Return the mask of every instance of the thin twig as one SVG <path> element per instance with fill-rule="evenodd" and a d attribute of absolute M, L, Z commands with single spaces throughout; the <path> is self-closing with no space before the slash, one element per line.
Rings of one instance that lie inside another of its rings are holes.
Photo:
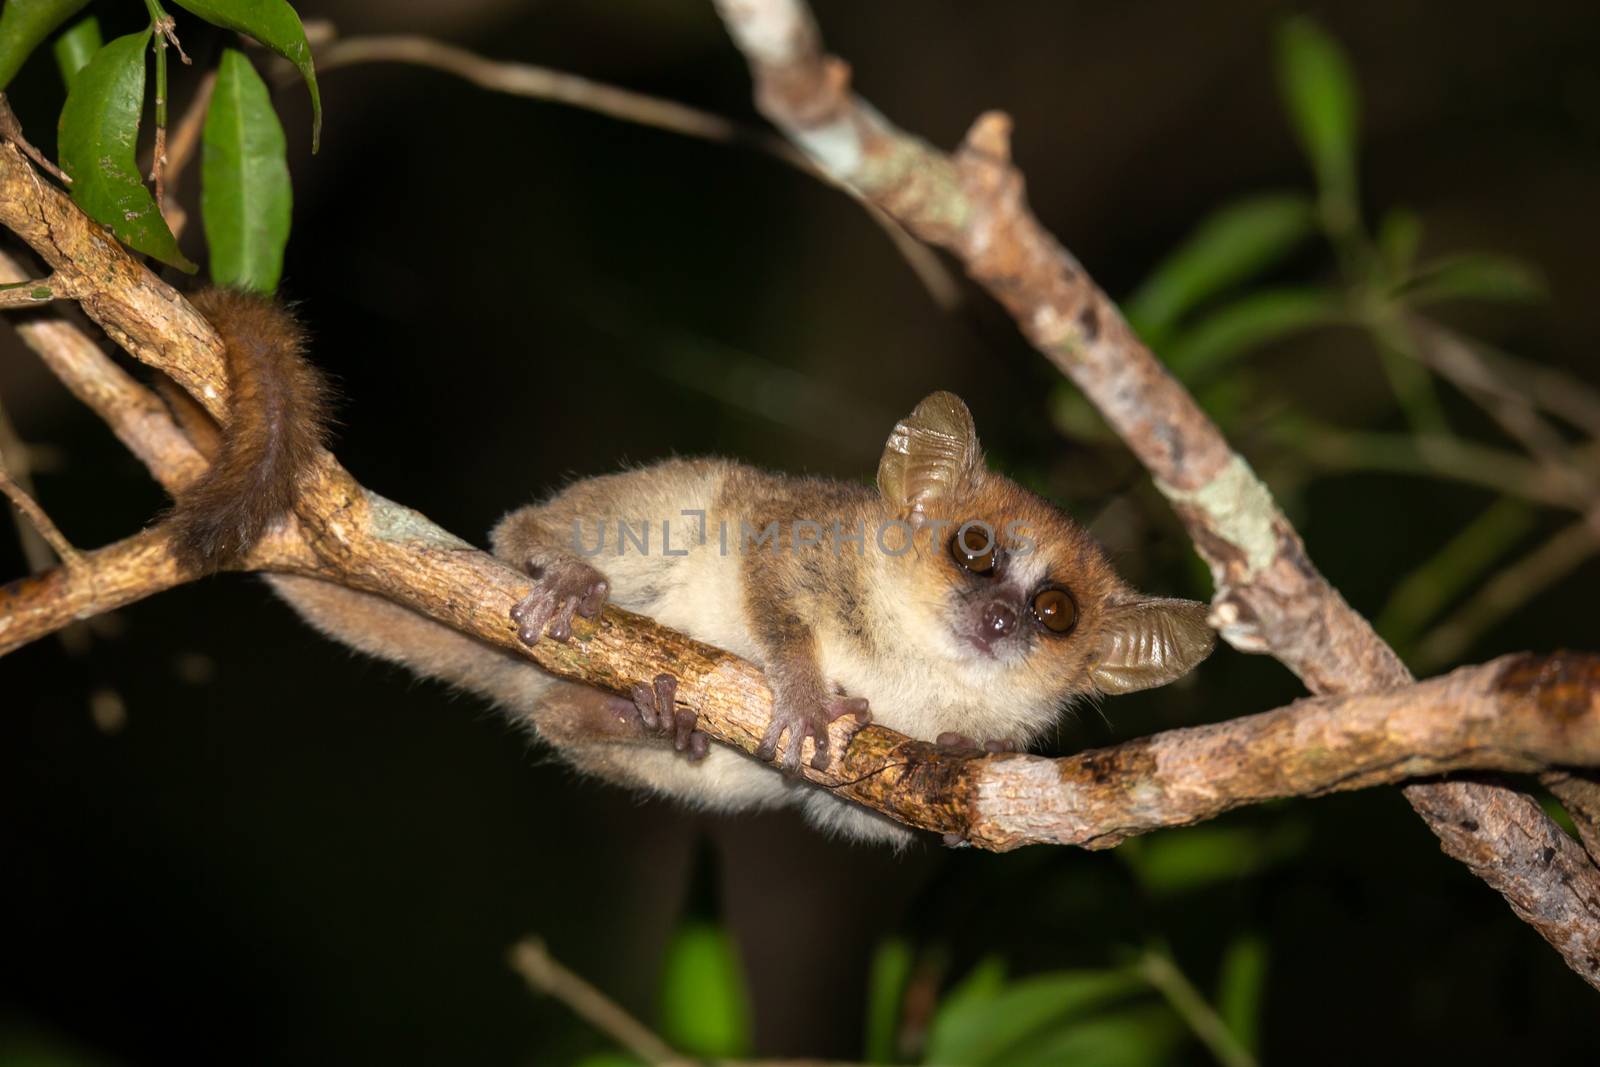
<path fill-rule="evenodd" d="M 119 441 L 148 468 L 163 486 L 172 490 L 187 484 L 204 472 L 205 460 L 173 421 L 165 404 L 106 354 L 78 325 L 64 318 L 46 313 L 33 315 L 12 324 L 25 344 L 37 353 L 46 367 L 84 404 L 107 424 Z M 12 256 L 0 251 L 0 282 L 24 279 L 28 273 Z"/>
<path fill-rule="evenodd" d="M 1417 357 L 1437 372 L 1468 389 L 1478 389 L 1514 401 L 1531 401 L 1534 405 L 1584 431 L 1589 437 L 1600 438 L 1600 393 L 1588 384 L 1557 369 L 1509 355 L 1479 340 L 1466 338 L 1429 319 L 1416 315 L 1407 320 L 1414 330 L 1421 330 L 1425 342 L 1417 350 Z"/>
<path fill-rule="evenodd" d="M 168 182 L 172 187 L 176 185 L 200 140 L 211 98 L 215 88 L 217 74 L 215 70 L 210 70 L 202 77 L 180 123 L 175 127 L 169 147 L 168 162 Z"/>
<path fill-rule="evenodd" d="M 1474 343 L 1422 316 L 1415 315 L 1405 318 L 1401 334 L 1411 342 L 1402 346 L 1406 353 L 1456 385 L 1498 423 L 1505 432 L 1550 471 L 1571 481 L 1575 491 L 1593 497 L 1596 488 L 1593 473 L 1572 463 L 1571 449 L 1560 433 L 1541 414 L 1523 385 L 1506 379 L 1482 357 Z"/>
<path fill-rule="evenodd" d="M 73 286 L 69 280 L 57 274 L 53 274 L 45 278 L 12 282 L 0 284 L 0 309 L 33 307 L 76 296 Z"/>
<path fill-rule="evenodd" d="M 1167 955 L 1152 949 L 1143 953 L 1138 964 L 1139 973 L 1161 994 L 1223 1067 L 1256 1067 L 1257 1060 L 1238 1040 L 1218 1013 Z"/>
<path fill-rule="evenodd" d="M 1408 648 L 1419 635 L 1456 598 L 1479 581 L 1483 574 L 1534 528 L 1538 511 L 1525 501 L 1502 496 L 1396 585 L 1378 615 L 1376 627 L 1393 643 Z"/>
<path fill-rule="evenodd" d="M 169 191 L 176 189 L 188 163 L 193 156 L 201 138 L 210 101 L 215 88 L 217 74 L 214 68 L 203 76 L 182 118 L 175 129 L 168 149 L 167 184 Z M 187 214 L 177 204 L 167 205 L 162 206 L 167 209 L 169 226 L 175 237 L 180 235 L 187 222 Z"/>
<path fill-rule="evenodd" d="M 159 0 L 144 0 L 151 19 L 152 46 L 155 55 L 154 140 L 149 178 L 154 184 L 154 196 L 159 209 L 164 210 L 166 200 L 164 170 L 167 164 L 168 86 L 167 49 L 169 45 L 175 49 L 184 65 L 189 65 L 191 61 L 183 51 L 175 30 L 176 22 L 162 7 Z"/>
<path fill-rule="evenodd" d="M 1506 450 L 1449 436 L 1415 436 L 1407 434 L 1348 431 L 1329 426 L 1307 424 L 1294 432 L 1278 434 L 1280 441 L 1303 452 L 1312 462 L 1324 468 L 1418 474 L 1479 486 L 1504 495 L 1581 513 L 1593 506 L 1592 490 L 1585 484 L 1575 484 L 1568 468 L 1552 468 Z"/>
<path fill-rule="evenodd" d="M 13 479 L 7 467 L 4 457 L 0 455 L 0 493 L 7 497 L 18 512 L 25 516 L 68 568 L 77 567 L 81 561 L 80 553 L 65 537 L 36 500 Z"/>
<path fill-rule="evenodd" d="M 1420 670 L 1433 670 L 1457 660 L 1468 651 L 1474 642 L 1498 622 L 1550 587 L 1600 551 L 1600 536 L 1596 527 L 1598 516 L 1569 524 L 1521 559 L 1500 571 L 1446 621 L 1438 626 L 1419 642 L 1414 658 Z"/>
<path fill-rule="evenodd" d="M 31 496 L 34 492 L 31 476 L 33 467 L 31 450 L 17 433 L 3 405 L 0 405 L 0 466 L 9 468 L 14 483 Z M 52 549 L 39 532 L 19 510 L 13 513 L 13 521 L 25 559 L 31 573 L 37 573 L 53 565 L 60 556 L 52 556 Z"/>
<path fill-rule="evenodd" d="M 19 122 L 11 108 L 4 92 L 0 90 L 0 139 L 16 145 L 36 165 L 64 185 L 68 186 L 72 184 L 71 179 L 58 167 L 29 142 L 24 135 Z"/>
<path fill-rule="evenodd" d="M 555 960 L 540 939 L 527 938 L 514 945 L 509 954 L 509 964 L 534 992 L 551 996 L 563 1002 L 576 1014 L 648 1063 L 662 1067 L 693 1067 L 693 1062 L 677 1053 L 654 1033 L 590 983 Z"/>
<path fill-rule="evenodd" d="M 447 43 L 420 36 L 394 35 L 357 37 L 338 40 L 317 49 L 315 57 L 319 75 L 342 67 L 371 62 L 397 62 L 445 71 L 490 91 L 559 103 L 624 121 L 714 142 L 747 144 L 808 172 L 815 173 L 806 158 L 786 142 L 766 132 L 696 108 L 598 82 L 580 76 L 535 65 L 492 60 Z"/>
<path fill-rule="evenodd" d="M 457 46 L 417 35 L 361 36 L 332 42 L 316 49 L 317 70 L 323 74 L 341 67 L 373 62 L 394 62 L 426 67 L 458 76 L 486 90 L 566 105 L 622 121 L 712 142 L 752 147 L 826 184 L 851 192 L 782 138 L 711 112 L 532 64 L 491 60 Z M 872 204 L 864 204 L 872 220 L 882 228 L 938 305 L 947 310 L 960 304 L 961 287 L 935 255 L 884 212 Z M 284 79 L 298 78 L 298 73 L 286 68 Z"/>

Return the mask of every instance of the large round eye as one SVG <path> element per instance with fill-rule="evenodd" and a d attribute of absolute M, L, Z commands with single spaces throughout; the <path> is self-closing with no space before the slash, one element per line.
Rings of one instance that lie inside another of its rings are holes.
<path fill-rule="evenodd" d="M 1066 635 L 1075 627 L 1078 617 L 1076 603 L 1068 591 L 1058 586 L 1046 586 L 1036 593 L 1032 602 L 1032 610 L 1039 623 L 1054 634 Z"/>
<path fill-rule="evenodd" d="M 976 575 L 989 576 L 995 572 L 998 560 L 997 544 L 991 529 L 982 523 L 970 522 L 963 525 L 952 538 L 950 545 L 951 554 L 962 567 Z"/>

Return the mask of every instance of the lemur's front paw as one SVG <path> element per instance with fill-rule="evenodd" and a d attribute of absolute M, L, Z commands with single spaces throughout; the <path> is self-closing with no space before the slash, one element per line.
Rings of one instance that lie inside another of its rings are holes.
<path fill-rule="evenodd" d="M 696 728 L 697 714 L 693 709 L 678 706 L 675 701 L 677 681 L 671 674 L 662 673 L 655 676 L 652 684 L 638 683 L 632 687 L 631 695 L 641 723 L 647 733 L 652 733 L 672 742 L 673 748 L 691 762 L 698 762 L 709 753 L 709 736 Z"/>
<path fill-rule="evenodd" d="M 534 645 L 543 634 L 563 643 L 571 637 L 571 620 L 575 613 L 586 618 L 597 618 L 604 607 L 609 590 L 609 582 L 598 570 L 578 560 L 560 559 L 548 564 L 530 561 L 525 568 L 537 583 L 529 594 L 512 607 L 510 615 L 519 625 L 518 638 L 526 644 Z"/>
<path fill-rule="evenodd" d="M 1018 742 L 1008 739 L 993 739 L 980 743 L 968 736 L 957 732 L 949 731 L 938 734 L 935 742 L 936 746 L 949 751 L 954 754 L 971 754 L 1015 752 L 1019 750 Z"/>
<path fill-rule="evenodd" d="M 804 739 L 808 737 L 814 741 L 815 751 L 810 765 L 817 770 L 825 769 L 829 762 L 829 725 L 842 718 L 849 717 L 855 720 L 848 729 L 843 742 L 847 745 L 856 732 L 871 721 L 868 700 L 858 697 L 832 696 L 819 701 L 801 700 L 775 700 L 773 718 L 755 755 L 760 760 L 769 761 L 774 758 L 780 740 L 786 732 L 790 738 L 782 762 L 782 769 L 789 774 L 797 774 Z"/>

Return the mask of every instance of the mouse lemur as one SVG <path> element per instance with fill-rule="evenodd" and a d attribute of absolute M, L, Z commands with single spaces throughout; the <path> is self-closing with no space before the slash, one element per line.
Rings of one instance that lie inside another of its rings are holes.
<path fill-rule="evenodd" d="M 790 771 L 806 736 L 816 740 L 815 764 L 827 765 L 826 726 L 840 717 L 879 723 L 920 739 L 958 747 L 1023 748 L 1049 729 L 1072 700 L 1159 686 L 1184 674 L 1209 653 L 1214 640 L 1201 603 L 1141 596 L 1121 581 L 1091 538 L 1061 511 L 985 466 L 972 420 L 960 398 L 940 391 L 925 398 L 889 435 L 873 486 L 767 472 L 722 459 L 675 460 L 578 481 L 550 498 L 509 513 L 490 534 L 495 553 L 535 578 L 534 590 L 512 610 L 523 641 L 567 640 L 573 615 L 597 616 L 608 601 L 748 658 L 763 667 L 774 693 L 774 718 L 759 755 L 769 760 L 783 736 Z M 895 822 L 706 738 L 664 674 L 625 697 L 554 678 L 526 660 L 479 642 L 377 597 L 304 577 L 273 576 L 274 587 L 312 624 L 343 643 L 486 696 L 552 746 L 572 767 L 605 779 L 722 812 L 797 804 L 813 824 L 851 837 L 905 843 L 913 833 Z M 213 459 L 213 475 L 179 500 L 171 517 L 181 557 L 198 569 L 214 569 L 240 557 L 291 503 L 301 474 L 323 438 L 324 386 L 302 356 L 294 322 L 263 299 L 213 291 L 196 301 L 226 341 L 232 390 L 230 421 L 218 431 L 180 410 Z"/>

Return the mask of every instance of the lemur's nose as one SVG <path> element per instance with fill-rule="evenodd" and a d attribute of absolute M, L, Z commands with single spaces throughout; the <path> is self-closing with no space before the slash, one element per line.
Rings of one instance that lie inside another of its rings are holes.
<path fill-rule="evenodd" d="M 1007 636 L 1014 632 L 1018 624 L 1018 615 L 1014 609 L 1002 601 L 991 601 L 984 609 L 982 615 L 982 626 L 985 636 L 992 638 L 999 638 Z"/>

